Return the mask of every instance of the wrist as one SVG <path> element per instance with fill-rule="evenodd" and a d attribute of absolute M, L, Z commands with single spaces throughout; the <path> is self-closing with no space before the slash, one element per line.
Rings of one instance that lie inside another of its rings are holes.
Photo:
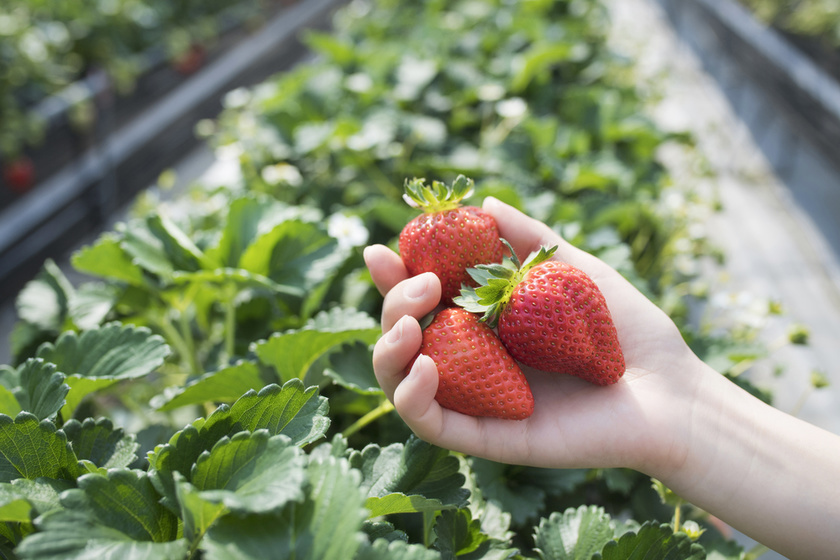
<path fill-rule="evenodd" d="M 753 421 L 757 413 L 755 406 L 766 406 L 710 367 L 686 348 L 687 357 L 668 371 L 667 391 L 654 428 L 660 435 L 646 462 L 639 470 L 672 486 L 690 486 L 706 476 L 722 454 L 728 453 L 734 461 L 742 454 L 747 454 L 756 440 Z"/>

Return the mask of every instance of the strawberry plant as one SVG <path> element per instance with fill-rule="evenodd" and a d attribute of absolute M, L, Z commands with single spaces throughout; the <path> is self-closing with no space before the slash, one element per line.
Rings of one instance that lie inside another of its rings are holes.
<path fill-rule="evenodd" d="M 816 39 L 826 47 L 835 50 L 840 49 L 840 7 L 830 0 L 798 0 L 791 2 L 781 2 L 777 0 L 741 0 L 760 20 L 787 32 Z"/>
<path fill-rule="evenodd" d="M 218 0 L 199 2 L 188 0 L 169 2 L 158 0 L 117 0 L 96 8 L 81 0 L 46 2 L 34 0 L 8 0 L 0 17 L 0 64 L 5 69 L 0 75 L 0 159 L 14 159 L 28 146 L 39 146 L 44 140 L 44 123 L 35 109 L 38 103 L 52 95 L 56 95 L 91 71 L 104 70 L 119 93 L 130 92 L 137 77 L 159 59 L 169 59 L 195 68 L 200 45 L 208 45 L 219 36 L 226 19 L 248 20 L 263 8 L 258 0 L 249 0 L 232 7 L 226 2 Z M 68 95 L 78 98 L 78 91 Z"/>
<path fill-rule="evenodd" d="M 737 559 L 744 553 L 706 514 L 684 503 L 663 500 L 648 476 L 626 469 L 544 469 L 502 464 L 437 448 L 411 436 L 376 382 L 371 363 L 382 300 L 362 262 L 360 245 L 370 242 L 398 245 L 399 232 L 417 213 L 400 200 L 407 177 L 429 177 L 451 185 L 461 173 L 475 179 L 476 198 L 493 193 L 559 229 L 566 238 L 614 266 L 673 315 L 699 353 L 748 385 L 739 369 L 765 351 L 735 328 L 695 329 L 687 320 L 692 285 L 677 257 L 697 259 L 706 251 L 698 239 L 686 236 L 686 216 L 660 201 L 670 182 L 655 153 L 674 138 L 647 122 L 628 67 L 611 55 L 604 42 L 604 11 L 596 1 L 496 2 L 353 1 L 338 16 L 334 34 L 311 34 L 307 40 L 322 56 L 286 74 L 229 95 L 210 142 L 237 161 L 222 184 L 199 184 L 169 203 L 146 194 L 125 221 L 72 254 L 69 271 L 51 262 L 17 296 L 18 321 L 11 334 L 13 363 L 0 367 L 0 549 L 5 558 L 85 558 L 108 554 L 136 558 L 218 559 L 231 558 L 482 558 Z M 677 251 L 689 239 L 691 252 Z"/>

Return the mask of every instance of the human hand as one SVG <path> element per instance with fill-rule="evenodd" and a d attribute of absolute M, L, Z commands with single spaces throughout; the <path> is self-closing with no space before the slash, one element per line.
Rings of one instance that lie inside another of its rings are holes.
<path fill-rule="evenodd" d="M 542 246 L 559 246 L 554 257 L 585 271 L 603 292 L 616 327 L 627 370 L 613 386 L 595 386 L 571 375 L 540 371 L 523 367 L 536 401 L 533 415 L 521 421 L 471 417 L 441 407 L 434 398 L 438 384 L 437 368 L 430 357 L 420 355 L 406 376 L 406 368 L 421 346 L 422 332 L 417 320 L 439 306 L 441 284 L 431 272 L 409 279 L 400 257 L 382 245 L 367 247 L 364 257 L 379 291 L 385 296 L 382 318 L 383 335 L 374 348 L 373 363 L 377 379 L 403 420 L 422 439 L 445 448 L 505 463 L 560 468 L 629 467 L 660 479 L 678 495 L 791 558 L 836 558 L 837 545 L 836 519 L 840 519 L 840 487 L 835 483 L 840 467 L 840 437 L 764 404 L 704 364 L 686 345 L 674 323 L 621 275 L 600 260 L 570 245 L 545 225 L 490 197 L 482 207 L 496 219 L 501 235 L 510 242 L 520 259 Z"/>
<path fill-rule="evenodd" d="M 673 322 L 615 270 L 593 256 L 575 248 L 543 224 L 493 198 L 486 199 L 483 208 L 497 220 L 501 236 L 508 241 L 521 259 L 541 246 L 559 246 L 554 258 L 568 263 L 586 272 L 602 290 L 614 321 L 628 370 L 618 383 L 604 387 L 592 385 L 573 376 L 523 367 L 535 398 L 534 415 L 523 421 L 471 417 L 443 408 L 434 399 L 438 382 L 437 370 L 431 358 L 420 356 L 407 376 L 405 369 L 420 347 L 423 332 L 417 320 L 437 308 L 440 298 L 440 282 L 431 272 L 410 279 L 399 256 L 382 245 L 367 247 L 364 257 L 379 291 L 385 295 L 382 318 L 383 336 L 375 346 L 373 361 L 377 380 L 405 422 L 421 438 L 442 447 L 502 462 L 551 467 L 627 467 L 651 471 L 679 454 L 679 434 L 668 429 L 674 417 L 683 413 L 678 396 L 690 392 L 694 378 L 690 373 L 701 362 L 689 350 Z"/>

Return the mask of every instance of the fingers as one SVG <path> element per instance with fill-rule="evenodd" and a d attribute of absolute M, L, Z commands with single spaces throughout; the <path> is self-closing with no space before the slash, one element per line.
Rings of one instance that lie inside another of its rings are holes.
<path fill-rule="evenodd" d="M 483 209 L 495 219 L 501 236 L 511 244 L 520 259 L 524 259 L 531 252 L 542 246 L 566 245 L 566 243 L 562 238 L 543 223 L 533 219 L 514 208 L 492 197 L 487 197 L 483 203 Z"/>
<path fill-rule="evenodd" d="M 486 437 L 488 425 L 496 426 L 496 435 L 504 437 L 506 431 L 521 434 L 527 424 L 517 422 L 513 425 L 509 421 L 468 416 L 442 407 L 435 399 L 439 380 L 438 372 L 434 361 L 426 355 L 420 355 L 414 363 L 409 373 L 396 388 L 393 401 L 397 412 L 411 430 L 421 439 L 444 448 L 476 456 L 494 455 L 487 448 L 500 445 Z"/>
<path fill-rule="evenodd" d="M 373 245 L 365 248 L 363 254 L 365 262 L 379 291 L 383 296 L 396 286 L 399 282 L 408 278 L 408 274 L 400 256 L 395 253 L 383 245 Z"/>
<path fill-rule="evenodd" d="M 385 295 L 381 320 L 383 332 L 389 331 L 402 316 L 409 315 L 418 319 L 433 311 L 440 302 L 441 292 L 441 285 L 437 276 L 432 273 L 423 273 L 399 283 Z"/>
<path fill-rule="evenodd" d="M 435 398 L 438 386 L 439 378 L 436 366 L 432 359 L 425 355 L 420 355 L 413 365 L 411 370 L 405 378 L 396 388 L 393 401 L 398 413 L 415 434 L 427 441 L 436 441 L 443 425 L 444 411 Z"/>
<path fill-rule="evenodd" d="M 573 246 L 545 224 L 528 216 L 515 208 L 504 203 L 492 197 L 487 197 L 483 204 L 483 209 L 495 218 L 500 232 L 500 236 L 508 241 L 516 252 L 520 260 L 524 260 L 532 251 L 536 251 L 541 247 L 558 247 L 554 258 L 572 265 L 596 276 L 605 273 L 604 264 L 595 257 Z"/>
<path fill-rule="evenodd" d="M 405 376 L 406 367 L 418 352 L 422 341 L 422 332 L 419 324 L 416 319 L 405 315 L 384 336 L 379 339 L 374 347 L 372 362 L 377 380 L 389 400 L 394 401 L 395 390 Z"/>
<path fill-rule="evenodd" d="M 379 382 L 389 399 L 393 400 L 394 390 L 404 376 L 405 370 L 412 358 L 418 353 L 422 340 L 422 331 L 418 320 L 434 310 L 440 301 L 441 287 L 438 279 L 433 273 L 424 273 L 398 283 L 385 296 L 381 321 L 384 334 L 376 344 L 373 355 L 374 370 Z"/>

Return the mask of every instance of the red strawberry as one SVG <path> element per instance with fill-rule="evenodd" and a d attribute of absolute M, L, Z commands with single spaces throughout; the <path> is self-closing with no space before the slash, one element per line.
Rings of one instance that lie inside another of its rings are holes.
<path fill-rule="evenodd" d="M 483 320 L 493 327 L 498 326 L 499 337 L 511 355 L 521 363 L 541 370 L 572 374 L 595 384 L 606 385 L 617 382 L 626 369 L 614 324 L 605 300 L 597 285 L 582 271 L 568 264 L 548 259 L 557 251 L 555 247 L 532 254 L 522 267 L 514 255 L 501 265 L 479 266 L 471 272 L 481 286 L 473 291 L 464 290 L 456 302 L 470 311 L 484 313 Z"/>
<path fill-rule="evenodd" d="M 439 374 L 439 385 L 435 398 L 442 406 L 467 415 L 519 420 L 529 417 L 533 412 L 534 400 L 527 380 L 519 367 L 506 350 L 490 327 L 479 321 L 477 316 L 460 308 L 454 307 L 441 310 L 423 332 L 423 340 L 419 353 L 431 357 L 436 364 Z"/>
<path fill-rule="evenodd" d="M 10 189 L 18 193 L 24 193 L 35 183 L 35 169 L 31 160 L 25 157 L 20 157 L 3 166 L 3 177 L 4 181 Z"/>
<path fill-rule="evenodd" d="M 448 304 L 459 294 L 462 284 L 475 285 L 466 270 L 481 263 L 502 262 L 503 248 L 495 220 L 479 208 L 460 205 L 460 201 L 472 193 L 473 181 L 459 175 L 451 186 L 436 181 L 430 186 L 425 185 L 423 179 L 416 179 L 406 183 L 404 197 L 409 204 L 423 208 L 424 213 L 410 221 L 401 232 L 399 239 L 399 251 L 410 277 L 425 272 L 434 272 L 441 280 L 443 304 Z"/>

